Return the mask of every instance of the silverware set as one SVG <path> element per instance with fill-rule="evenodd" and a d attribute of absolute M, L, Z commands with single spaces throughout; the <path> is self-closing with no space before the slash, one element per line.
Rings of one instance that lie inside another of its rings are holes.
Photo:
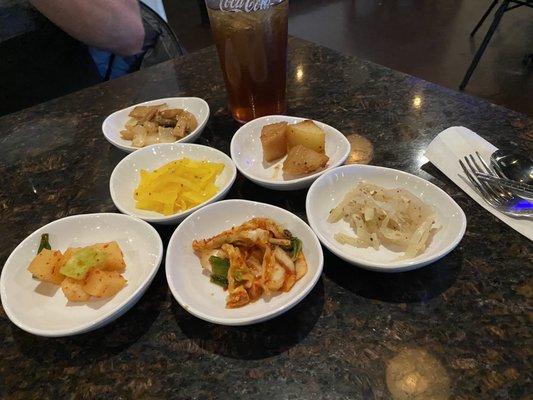
<path fill-rule="evenodd" d="M 520 218 L 533 218 L 533 204 L 530 199 L 533 199 L 533 187 L 529 184 L 507 178 L 502 169 L 497 163 L 491 162 L 490 166 L 476 150 L 475 156 L 471 154 L 458 161 L 465 173 L 467 178 L 481 196 L 490 206 L 507 215 Z"/>

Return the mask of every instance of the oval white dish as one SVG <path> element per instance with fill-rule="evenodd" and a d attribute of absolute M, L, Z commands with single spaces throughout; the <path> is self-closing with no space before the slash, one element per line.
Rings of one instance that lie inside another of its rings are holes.
<path fill-rule="evenodd" d="M 345 162 L 350 152 L 350 144 L 344 135 L 336 129 L 324 123 L 314 121 L 326 134 L 326 146 L 325 151 L 329 159 L 328 163 L 325 169 L 300 177 L 292 179 L 284 179 L 281 167 L 285 157 L 270 163 L 265 162 L 263 158 L 263 152 L 260 138 L 262 126 L 279 122 L 297 123 L 306 119 L 304 118 L 277 115 L 273 115 L 255 119 L 242 126 L 235 134 L 232 139 L 230 148 L 231 156 L 240 172 L 250 180 L 262 186 L 276 190 L 293 190 L 306 188 L 321 175 Z"/>
<path fill-rule="evenodd" d="M 186 143 L 159 144 L 146 147 L 128 155 L 117 164 L 110 177 L 110 193 L 115 206 L 122 212 L 142 219 L 151 223 L 166 224 L 177 223 L 196 210 L 208 204 L 222 199 L 227 193 L 236 179 L 236 169 L 234 163 L 227 155 L 216 149 L 202 145 Z M 226 166 L 215 182 L 219 190 L 216 195 L 193 208 L 174 214 L 166 216 L 153 211 L 136 209 L 133 194 L 139 183 L 141 169 L 153 170 L 179 158 L 187 158 L 197 160 L 206 160 L 212 162 L 222 163 Z"/>
<path fill-rule="evenodd" d="M 69 216 L 52 222 L 38 229 L 21 242 L 6 260 L 0 279 L 0 294 L 4 310 L 12 322 L 25 331 L 40 336 L 57 337 L 68 336 L 90 331 L 107 324 L 120 316 L 135 304 L 144 293 L 156 274 L 162 259 L 163 247 L 159 234 L 147 222 L 125 215 L 108 213 Z M 79 303 L 69 302 L 58 285 L 33 279 L 27 268 L 37 252 L 42 233 L 49 233 L 51 248 L 63 251 L 68 247 L 75 247 L 110 241 L 117 241 L 122 250 L 126 264 L 126 269 L 123 275 L 129 283 L 118 293 L 109 299 L 94 299 Z"/>
<path fill-rule="evenodd" d="M 463 237 L 466 227 L 466 218 L 464 212 L 450 196 L 433 184 L 417 176 L 401 171 L 383 167 L 363 165 L 348 165 L 329 171 L 314 182 L 308 192 L 306 200 L 306 212 L 310 225 L 317 235 L 324 246 L 341 258 L 348 262 L 363 268 L 384 272 L 397 272 L 415 269 L 429 264 L 443 257 L 456 247 Z M 340 231 L 353 236 L 353 232 L 347 223 L 342 220 L 334 224 L 327 221 L 330 210 L 337 206 L 347 192 L 362 181 L 389 188 L 400 188 L 408 190 L 423 201 L 435 207 L 437 224 L 441 227 L 436 233 L 425 251 L 412 259 L 401 259 L 402 253 L 394 252 L 381 245 L 377 251 L 372 248 L 359 248 L 345 244 L 338 243 L 334 238 L 334 234 Z"/>
<path fill-rule="evenodd" d="M 210 115 L 210 109 L 208 104 L 204 99 L 193 97 L 173 97 L 147 101 L 142 103 L 139 103 L 117 111 L 109 115 L 104 121 L 102 125 L 102 130 L 105 137 L 108 141 L 116 147 L 127 152 L 132 152 L 140 149 L 131 145 L 131 140 L 126 140 L 121 137 L 120 132 L 124 127 L 130 117 L 128 115 L 134 107 L 141 105 L 152 105 L 166 103 L 171 108 L 177 108 L 184 109 L 194 115 L 198 123 L 198 127 L 192 132 L 183 138 L 173 143 L 181 143 L 194 142 L 201 135 Z"/>
<path fill-rule="evenodd" d="M 197 317 L 213 323 L 225 325 L 246 325 L 268 320 L 287 311 L 301 301 L 313 288 L 321 275 L 323 264 L 323 255 L 321 246 L 316 236 L 307 224 L 298 217 L 286 210 L 267 204 L 244 200 L 225 200 L 205 207 L 190 215 L 177 227 L 168 244 L 166 259 L 166 276 L 172 294 L 183 308 Z M 308 264 L 308 272 L 294 286 L 289 292 L 279 294 L 267 300 L 260 298 L 255 302 L 240 308 L 226 309 L 226 292 L 220 287 L 210 282 L 210 278 L 203 274 L 201 265 L 191 246 L 193 240 L 210 237 L 255 217 L 267 217 L 273 219 L 303 241 L 303 251 Z"/>

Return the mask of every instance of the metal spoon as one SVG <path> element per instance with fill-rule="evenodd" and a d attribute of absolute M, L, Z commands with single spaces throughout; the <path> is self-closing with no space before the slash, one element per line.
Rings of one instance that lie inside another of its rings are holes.
<path fill-rule="evenodd" d="M 528 156 L 518 153 L 507 153 L 501 150 L 497 150 L 490 157 L 491 164 L 497 173 L 501 176 L 524 184 L 533 185 L 533 160 Z"/>

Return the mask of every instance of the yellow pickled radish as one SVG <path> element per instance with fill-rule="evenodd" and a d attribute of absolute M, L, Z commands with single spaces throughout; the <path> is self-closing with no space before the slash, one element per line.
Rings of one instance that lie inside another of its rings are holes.
<path fill-rule="evenodd" d="M 224 164 L 183 158 L 168 163 L 152 171 L 140 170 L 140 182 L 133 195 L 136 202 L 136 208 L 153 211 L 166 215 L 169 215 L 189 209 L 210 199 L 218 192 L 215 182 L 224 168 Z"/>

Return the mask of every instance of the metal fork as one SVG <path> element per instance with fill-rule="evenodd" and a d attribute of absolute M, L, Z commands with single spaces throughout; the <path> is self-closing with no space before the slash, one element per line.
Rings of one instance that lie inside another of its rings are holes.
<path fill-rule="evenodd" d="M 533 203 L 527 200 L 517 196 L 501 187 L 500 185 L 492 184 L 486 181 L 480 180 L 475 177 L 476 173 L 485 173 L 494 174 L 478 152 L 475 152 L 484 170 L 480 166 L 472 154 L 464 157 L 464 163 L 461 159 L 459 162 L 468 179 L 486 202 L 494 208 L 503 213 L 510 216 L 530 219 L 533 218 Z"/>
<path fill-rule="evenodd" d="M 531 189 L 531 185 L 528 185 L 518 182 L 504 178 L 502 178 L 486 173 L 476 172 L 475 175 L 478 180 L 482 181 L 486 181 L 487 183 L 501 187 L 504 190 L 508 190 L 520 196 L 529 198 L 533 198 L 533 190 Z"/>

